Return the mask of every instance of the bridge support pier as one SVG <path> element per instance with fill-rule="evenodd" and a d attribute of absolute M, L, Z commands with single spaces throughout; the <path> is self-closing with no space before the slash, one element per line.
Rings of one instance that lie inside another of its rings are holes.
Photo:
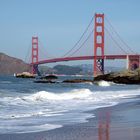
<path fill-rule="evenodd" d="M 136 55 L 135 56 L 129 55 L 127 57 L 127 69 L 129 70 L 133 70 L 131 71 L 138 69 L 136 68 L 140 68 L 140 57 Z"/>
<path fill-rule="evenodd" d="M 95 58 L 94 61 L 94 66 L 93 70 L 95 71 L 93 71 L 94 77 L 95 77 L 99 75 L 104 74 L 104 14 L 95 14 L 95 18 L 94 31 L 94 54 Z M 100 57 L 100 58 L 98 57 L 99 55 Z"/>
<path fill-rule="evenodd" d="M 33 70 L 32 69 L 33 73 L 34 74 L 38 74 L 36 75 L 41 76 L 41 73 L 39 72 L 38 65 L 36 64 L 32 66 Z"/>

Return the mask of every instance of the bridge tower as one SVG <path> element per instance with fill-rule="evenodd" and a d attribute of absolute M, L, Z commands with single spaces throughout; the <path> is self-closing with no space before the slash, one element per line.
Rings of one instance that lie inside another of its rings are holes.
<path fill-rule="evenodd" d="M 32 74 L 36 74 L 38 66 L 37 64 L 38 62 L 38 37 L 32 37 Z"/>
<path fill-rule="evenodd" d="M 94 62 L 94 66 L 93 70 L 94 76 L 95 77 L 98 75 L 104 74 L 104 14 L 95 14 L 94 31 L 94 55 L 95 57 Z"/>

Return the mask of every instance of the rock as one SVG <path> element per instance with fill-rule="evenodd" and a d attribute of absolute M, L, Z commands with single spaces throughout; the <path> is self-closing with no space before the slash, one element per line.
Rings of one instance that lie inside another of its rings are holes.
<path fill-rule="evenodd" d="M 50 80 L 54 80 L 59 78 L 55 75 L 51 74 L 46 76 L 40 77 L 40 79 Z"/>
<path fill-rule="evenodd" d="M 50 75 L 39 77 L 38 76 L 34 82 L 37 83 L 57 83 L 56 80 L 57 79 L 59 78 L 55 75 L 51 74 Z"/>
<path fill-rule="evenodd" d="M 35 78 L 35 75 L 32 74 L 28 72 L 25 72 L 21 73 L 17 73 L 16 76 L 18 78 Z"/>
<path fill-rule="evenodd" d="M 140 69 L 138 69 L 134 71 L 130 71 L 126 70 L 121 72 L 111 73 L 103 75 L 100 75 L 94 78 L 94 82 L 101 81 L 101 80 L 108 81 L 120 84 L 140 84 Z"/>
<path fill-rule="evenodd" d="M 34 83 L 57 83 L 57 82 L 49 80 L 35 80 Z"/>
<path fill-rule="evenodd" d="M 93 80 L 80 79 L 72 79 L 70 80 L 64 80 L 63 83 L 82 83 L 93 82 Z"/>

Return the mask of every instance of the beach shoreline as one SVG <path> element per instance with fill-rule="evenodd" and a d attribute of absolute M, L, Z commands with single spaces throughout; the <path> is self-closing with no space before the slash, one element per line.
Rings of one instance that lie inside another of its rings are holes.
<path fill-rule="evenodd" d="M 138 95 L 137 100 L 132 100 L 131 102 L 123 103 L 114 106 L 101 108 L 91 111 L 89 112 L 95 115 L 95 117 L 93 118 L 88 119 L 88 121 L 89 122 L 72 125 L 66 125 L 61 128 L 59 128 L 52 130 L 41 132 L 31 133 L 11 134 L 1 134 L 0 136 L 0 140 L 100 140 L 104 139 L 109 140 L 125 140 L 123 139 L 132 140 L 139 140 L 140 138 L 140 133 L 139 135 L 140 129 L 140 118 L 136 115 L 140 113 L 140 98 Z"/>

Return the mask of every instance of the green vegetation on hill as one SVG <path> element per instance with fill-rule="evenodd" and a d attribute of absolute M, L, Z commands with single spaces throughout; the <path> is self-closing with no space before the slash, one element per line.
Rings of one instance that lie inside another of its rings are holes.
<path fill-rule="evenodd" d="M 56 71 L 57 74 L 63 74 L 70 75 L 81 74 L 79 73 L 83 70 L 81 68 L 77 67 L 70 66 L 62 65 L 58 65 L 52 68 Z"/>

